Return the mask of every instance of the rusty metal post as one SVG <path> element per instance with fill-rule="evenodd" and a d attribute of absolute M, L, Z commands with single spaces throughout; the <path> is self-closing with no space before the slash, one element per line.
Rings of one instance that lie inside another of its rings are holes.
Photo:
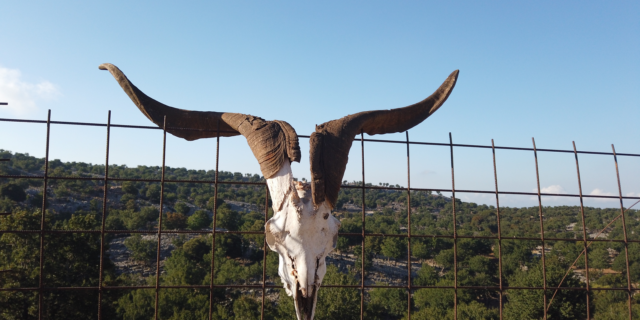
<path fill-rule="evenodd" d="M 156 263 L 156 267 L 155 300 L 155 304 L 154 319 L 157 320 L 158 318 L 158 305 L 160 285 L 160 268 L 161 246 L 162 222 L 163 208 L 165 175 L 166 165 L 165 167 L 166 153 L 166 137 L 167 119 L 165 114 L 163 124 L 163 141 L 162 164 L 161 182 L 160 205 L 158 227 L 157 259 Z"/>
<path fill-rule="evenodd" d="M 39 320 L 43 319 L 43 286 L 44 278 L 43 280 L 44 257 L 44 242 L 45 228 L 46 218 L 45 220 L 46 212 L 47 193 L 48 177 L 48 163 L 50 139 L 51 109 L 48 110 L 47 124 L 46 143 L 45 162 L 45 166 L 43 180 L 43 199 L 41 211 L 40 241 L 40 245 L 39 278 L 39 288 L 38 293 L 39 301 Z"/>
<path fill-rule="evenodd" d="M 453 226 L 454 258 L 454 263 L 453 267 L 454 271 L 454 320 L 457 320 L 457 295 L 458 291 L 457 274 L 457 231 L 456 227 L 457 223 L 456 215 L 455 186 L 454 163 L 452 136 L 449 131 L 451 168 L 452 182 L 452 206 Z"/>
<path fill-rule="evenodd" d="M 499 271 L 499 275 L 500 299 L 499 314 L 500 320 L 504 319 L 503 318 L 503 296 L 504 294 L 502 270 L 502 251 L 501 224 L 500 215 L 499 194 L 496 159 L 494 140 L 491 140 L 493 159 L 494 178 L 495 184 L 496 208 L 496 212 L 498 231 L 498 251 Z"/>
<path fill-rule="evenodd" d="M 365 208 L 366 204 L 365 193 L 365 169 L 364 146 L 364 134 L 362 129 L 361 131 L 361 142 L 362 176 L 362 213 L 361 217 L 362 225 L 362 232 L 361 263 L 361 298 L 360 319 L 363 320 L 364 318 L 364 308 L 365 286 L 365 244 L 366 240 L 365 235 Z"/>
<path fill-rule="evenodd" d="M 546 274 L 545 251 L 545 243 L 543 221 L 543 212 L 541 200 L 541 192 L 539 174 L 538 163 L 537 150 L 534 138 L 532 136 L 532 140 L 534 152 L 535 164 L 536 172 L 537 190 L 539 206 L 539 211 L 540 231 L 542 244 L 541 249 L 542 264 L 543 276 L 543 288 L 544 292 L 543 297 L 543 301 L 544 311 L 543 316 L 545 320 L 547 319 L 547 287 Z"/>
<path fill-rule="evenodd" d="M 411 290 L 412 283 L 411 272 L 412 274 L 411 263 L 411 203 L 410 170 L 410 151 L 409 134 L 406 130 L 407 166 L 407 229 L 407 242 L 408 252 L 407 256 L 408 284 L 408 303 L 407 312 L 408 320 L 412 319 L 411 318 L 411 300 L 412 288 Z"/>
<path fill-rule="evenodd" d="M 621 216 L 623 227 L 624 240 L 625 250 L 625 255 L 626 269 L 628 288 L 627 286 L 628 300 L 628 306 L 629 320 L 633 319 L 632 318 L 632 291 L 633 289 L 631 284 L 629 264 L 628 241 L 625 214 L 622 195 L 620 178 L 616 152 L 613 144 L 611 145 L 615 164 L 617 181 L 619 192 L 619 197 L 621 212 Z"/>
<path fill-rule="evenodd" d="M 261 316 L 261 320 L 264 320 L 264 308 L 265 304 L 266 284 L 266 274 L 267 252 L 266 229 L 265 227 L 265 234 L 263 240 L 263 256 L 262 289 L 262 297 Z M 268 209 L 269 193 L 269 189 L 267 184 L 265 184 L 265 226 L 268 220 Z"/>
<path fill-rule="evenodd" d="M 103 277 L 104 255 L 105 255 L 104 248 L 105 226 L 107 210 L 107 196 L 109 187 L 108 182 L 109 154 L 110 132 L 110 127 L 111 113 L 110 109 L 108 113 L 107 130 L 106 150 L 105 163 L 104 182 L 103 199 L 103 203 L 101 225 L 100 257 L 99 274 L 99 290 L 98 313 L 98 320 L 102 320 L 102 310 L 103 288 Z"/>
<path fill-rule="evenodd" d="M 584 207 L 583 202 L 583 197 L 581 183 L 581 178 L 579 166 L 578 155 L 575 143 L 575 141 L 572 141 L 575 159 L 576 163 L 577 175 L 579 191 L 580 209 L 582 221 L 583 238 L 583 242 L 585 255 L 584 257 L 585 261 L 586 283 L 587 292 L 586 293 L 587 317 L 588 320 L 591 319 L 590 312 L 590 299 L 589 295 L 590 291 L 589 266 L 588 261 L 588 248 L 586 228 Z"/>
<path fill-rule="evenodd" d="M 219 157 L 220 135 L 220 121 L 219 118 L 217 122 L 216 145 L 216 157 L 215 166 L 214 189 L 214 199 L 212 219 L 212 243 L 211 260 L 210 281 L 210 286 L 209 284 L 210 295 L 209 320 L 212 320 L 213 306 L 213 290 L 215 286 L 214 282 L 215 276 L 215 246 L 216 230 L 217 212 L 217 208 L 219 173 Z"/>

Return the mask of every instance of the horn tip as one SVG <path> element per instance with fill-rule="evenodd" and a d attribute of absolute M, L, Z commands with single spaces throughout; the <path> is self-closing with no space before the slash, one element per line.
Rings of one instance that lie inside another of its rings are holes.
<path fill-rule="evenodd" d="M 110 63 L 109 63 L 104 63 L 100 65 L 99 66 L 99 70 L 110 70 L 108 69 L 114 65 Z"/>

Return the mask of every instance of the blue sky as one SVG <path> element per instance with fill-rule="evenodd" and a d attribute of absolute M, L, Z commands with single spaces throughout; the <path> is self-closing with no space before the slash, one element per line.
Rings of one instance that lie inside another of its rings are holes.
<path fill-rule="evenodd" d="M 321 3 L 285 1 L 255 2 L 129 2 L 119 1 L 97 2 L 76 1 L 56 2 L 7 1 L 0 3 L 0 101 L 10 104 L 0 108 L 1 118 L 45 119 L 49 108 L 54 120 L 93 122 L 106 122 L 108 109 L 112 111 L 112 123 L 149 125 L 148 120 L 138 111 L 109 74 L 96 68 L 105 61 L 119 66 L 138 87 L 161 102 L 184 109 L 238 112 L 287 121 L 302 135 L 309 135 L 317 124 L 361 111 L 402 107 L 416 102 L 431 94 L 453 69 L 461 69 L 458 84 L 446 104 L 433 116 L 409 131 L 412 141 L 447 142 L 450 131 L 455 143 L 490 144 L 492 137 L 499 146 L 531 147 L 531 137 L 535 137 L 538 148 L 570 149 L 574 140 L 579 150 L 610 151 L 613 142 L 618 152 L 640 153 L 638 123 L 640 116 L 640 3 L 631 1 L 603 2 L 562 1 L 510 2 L 427 2 L 325 1 Z M 65 161 L 104 162 L 105 129 L 53 126 L 51 156 Z M 161 133 L 127 129 L 113 129 L 111 163 L 135 165 L 161 165 Z M 404 145 L 365 144 L 367 181 L 406 185 L 406 159 Z M 412 187 L 451 188 L 448 148 L 412 146 Z M 490 150 L 455 148 L 456 188 L 494 190 Z M 530 192 L 536 189 L 533 154 L 522 151 L 498 151 L 498 175 L 501 190 Z M 167 166 L 201 169 L 214 169 L 215 140 L 188 142 L 172 137 L 168 139 Z M 575 161 L 571 154 L 540 154 L 541 186 L 550 191 L 577 193 Z M 618 194 L 613 157 L 584 155 L 580 157 L 584 194 Z M 44 156 L 44 125 L 0 123 L 0 148 Z M 222 170 L 259 173 L 259 167 L 242 137 L 222 139 L 220 166 Z M 620 158 L 622 193 L 640 197 L 640 158 Z M 345 180 L 360 180 L 360 147 L 354 145 Z M 296 177 L 309 177 L 307 139 L 301 139 L 302 162 L 293 166 Z M 500 199 L 504 205 L 535 205 L 538 200 L 525 196 Z M 493 204 L 496 197 L 458 194 L 464 200 Z M 577 204 L 577 200 L 547 198 L 544 205 Z M 616 202 L 590 200 L 590 206 L 617 206 Z M 378 138 L 404 140 L 403 133 Z"/>

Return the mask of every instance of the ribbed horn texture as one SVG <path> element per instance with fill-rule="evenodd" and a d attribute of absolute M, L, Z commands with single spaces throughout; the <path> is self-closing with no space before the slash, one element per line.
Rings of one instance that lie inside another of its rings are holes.
<path fill-rule="evenodd" d="M 106 63 L 99 66 L 99 69 L 109 71 L 138 108 L 147 118 L 160 127 L 164 126 L 164 116 L 167 116 L 167 132 L 190 141 L 198 139 L 215 137 L 219 133 L 221 137 L 235 136 L 241 134 L 245 137 L 254 155 L 259 162 L 262 173 L 265 178 L 271 178 L 278 172 L 286 159 L 299 162 L 300 158 L 300 151 L 296 132 L 289 124 L 283 121 L 266 121 L 261 118 L 245 114 L 214 112 L 193 111 L 174 108 L 161 103 L 142 92 L 126 77 L 122 71 L 113 64 Z"/>
<path fill-rule="evenodd" d="M 315 132 L 311 135 L 310 142 L 311 185 L 314 205 L 318 206 L 326 201 L 333 210 L 336 202 L 348 160 L 348 154 L 355 136 L 361 132 L 371 135 L 400 132 L 406 131 L 422 122 L 437 110 L 448 98 L 456 83 L 459 72 L 459 69 L 450 74 L 444 82 L 431 96 L 420 102 L 406 107 L 388 110 L 368 111 L 346 116 L 340 119 L 330 121 L 317 126 Z"/>

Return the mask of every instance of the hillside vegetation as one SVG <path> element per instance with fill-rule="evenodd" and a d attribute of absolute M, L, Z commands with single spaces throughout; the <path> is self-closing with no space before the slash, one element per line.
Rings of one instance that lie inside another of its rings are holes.
<path fill-rule="evenodd" d="M 474 286 L 474 289 L 458 289 L 458 318 L 463 319 L 498 319 L 500 291 L 476 288 L 500 285 L 518 287 L 543 287 L 543 272 L 547 279 L 547 302 L 569 269 L 561 287 L 587 287 L 584 255 L 573 264 L 584 249 L 583 234 L 601 239 L 623 239 L 622 219 L 604 228 L 621 213 L 619 209 L 585 207 L 584 232 L 579 206 L 542 207 L 545 238 L 567 239 L 546 241 L 544 251 L 540 240 L 511 240 L 515 237 L 540 238 L 539 207 L 500 208 L 501 247 L 495 239 L 466 237 L 498 237 L 497 208 L 452 199 L 437 193 L 411 191 L 411 236 L 411 242 L 412 286 L 453 286 L 456 279 L 458 286 Z M 107 186 L 106 230 L 150 231 L 146 233 L 109 234 L 105 237 L 104 286 L 154 285 L 160 198 L 164 201 L 162 230 L 212 230 L 214 203 L 217 208 L 216 228 L 220 231 L 264 231 L 266 192 L 264 185 L 219 183 L 217 205 L 214 185 L 210 183 L 165 183 L 162 193 L 160 183 L 139 181 L 125 182 L 111 181 Z M 211 261 L 215 264 L 214 284 L 262 284 L 263 238 L 261 234 L 217 234 L 213 254 L 211 234 L 162 234 L 160 285 L 210 285 Z M 0 288 L 39 287 L 39 233 L 1 233 L 8 230 L 40 230 L 43 189 L 43 179 L 0 179 L 0 211 L 12 214 L 0 217 Z M 407 237 L 388 236 L 408 233 L 407 190 L 367 190 L 365 196 L 366 232 L 381 235 L 367 237 L 364 258 L 365 284 L 370 285 L 407 285 Z M 96 180 L 49 179 L 44 227 L 48 230 L 101 230 L 105 166 L 54 160 L 49 162 L 49 176 L 100 178 Z M 45 235 L 44 287 L 99 286 L 100 233 L 51 233 Z M 624 242 L 598 241 L 588 249 L 589 279 L 591 288 L 628 287 Z M 46 319 L 97 319 L 98 290 L 46 290 L 44 298 Z M 153 319 L 155 289 L 106 290 L 102 302 L 105 319 Z M 162 289 L 159 296 L 159 314 L 162 319 L 209 319 L 209 289 Z M 330 255 L 324 284 L 359 285 L 362 273 L 361 236 L 340 236 L 336 250 Z M 213 292 L 214 319 L 260 319 L 261 289 L 216 288 Z M 322 288 L 319 293 L 316 319 L 359 319 L 360 291 L 352 288 Z M 412 319 L 453 319 L 454 289 L 420 288 L 412 291 Z M 366 291 L 365 319 L 407 319 L 407 290 L 377 288 Z M 505 319 L 541 319 L 543 315 L 543 290 L 504 290 L 503 307 Z M 0 319 L 38 319 L 38 291 L 0 291 Z M 596 319 L 625 319 L 628 297 L 626 291 L 600 290 L 589 294 L 591 316 Z M 549 319 L 586 319 L 587 299 L 585 291 L 559 289 L 548 309 Z M 334 215 L 342 221 L 342 233 L 361 233 L 362 190 L 357 188 L 342 188 Z M 9 162 L 0 162 L 0 175 L 43 175 L 45 160 L 0 149 L 0 158 L 11 158 Z M 265 306 L 266 319 L 293 319 L 295 315 L 292 299 L 280 289 L 268 289 Z M 135 167 L 109 166 L 109 178 L 160 179 L 161 167 Z M 166 180 L 215 180 L 215 171 L 193 170 L 166 167 Z M 637 288 L 640 281 L 640 243 L 629 243 L 628 250 L 631 284 Z M 633 208 L 625 213 L 628 239 L 640 239 L 640 213 Z M 278 256 L 273 252 L 266 252 L 267 284 L 281 286 L 277 272 Z M 220 171 L 218 181 L 265 182 L 260 175 Z M 640 316 L 640 294 L 632 297 L 635 316 Z M 455 231 L 459 237 L 454 251 L 454 221 L 452 211 L 454 200 L 456 211 Z M 361 182 L 344 182 L 349 185 L 361 186 Z M 500 276 L 499 253 L 503 256 Z M 542 253 L 546 263 L 543 269 Z"/>

